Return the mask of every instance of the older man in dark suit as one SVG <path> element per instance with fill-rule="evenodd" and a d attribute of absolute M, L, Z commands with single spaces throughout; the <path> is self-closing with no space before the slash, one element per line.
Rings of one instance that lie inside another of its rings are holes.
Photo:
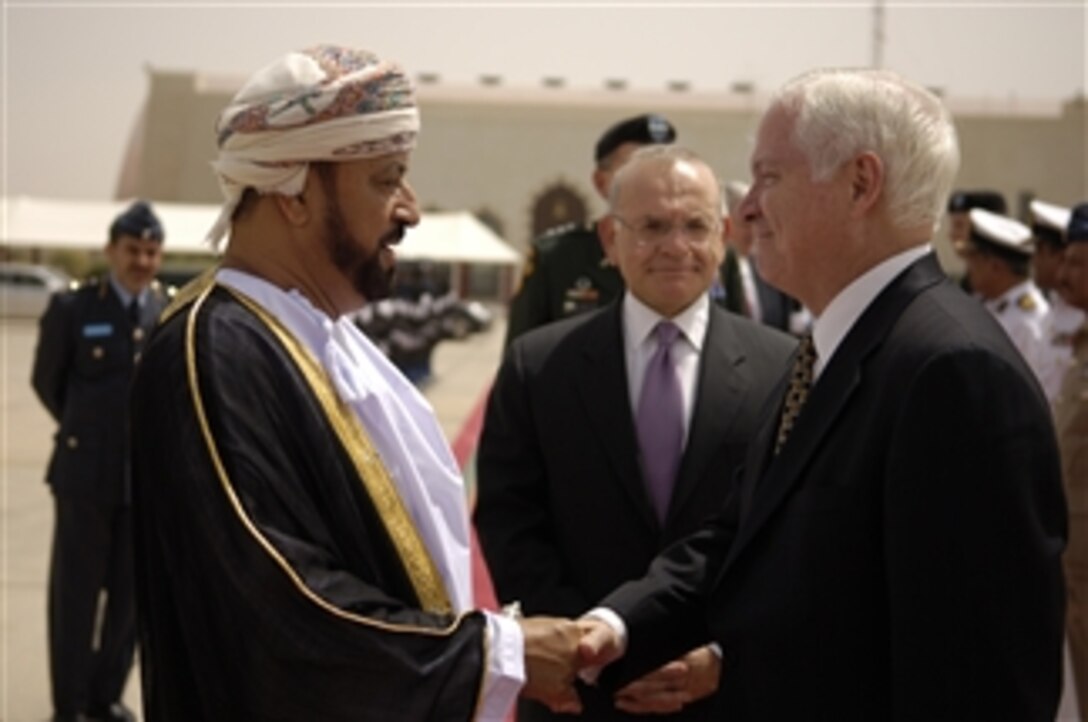
<path fill-rule="evenodd" d="M 611 213 L 601 225 L 604 248 L 625 279 L 626 296 L 600 311 L 540 329 L 517 339 L 507 354 L 489 403 L 478 458 L 479 495 L 476 522 L 501 600 L 519 602 L 526 612 L 578 616 L 615 585 L 641 575 L 658 550 L 693 530 L 723 502 L 771 388 L 785 367 L 795 342 L 788 336 L 727 312 L 709 301 L 708 292 L 724 253 L 721 191 L 712 171 L 695 155 L 670 145 L 639 149 L 619 172 L 611 190 Z M 718 652 L 697 643 L 676 652 L 680 659 L 622 691 L 616 700 L 595 690 L 582 690 L 587 719 L 628 719 L 628 712 L 671 712 L 717 689 L 719 665 Z M 551 719 L 547 710 L 533 702 L 521 707 L 521 720 Z M 685 689 L 683 700 L 657 698 L 662 684 Z M 695 703 L 675 718 L 702 719 L 707 705 Z"/>
<path fill-rule="evenodd" d="M 756 227 L 756 255 L 766 279 L 802 301 L 816 315 L 812 343 L 802 342 L 794 370 L 776 393 L 783 413 L 766 418 L 752 445 L 739 491 L 716 521 L 656 559 L 648 575 L 605 598 L 602 613 L 584 620 L 583 654 L 599 662 L 623 654 L 601 683 L 619 684 L 700 641 L 715 639 L 724 649 L 720 720 L 1054 720 L 1061 687 L 1063 584 L 1060 561 L 1067 531 L 1055 436 L 1045 398 L 1027 366 L 988 312 L 945 279 L 929 245 L 938 215 L 958 163 L 958 144 L 948 113 L 931 93 L 889 72 L 823 71 L 803 75 L 777 92 L 761 122 L 751 162 L 754 184 L 741 209 Z"/>

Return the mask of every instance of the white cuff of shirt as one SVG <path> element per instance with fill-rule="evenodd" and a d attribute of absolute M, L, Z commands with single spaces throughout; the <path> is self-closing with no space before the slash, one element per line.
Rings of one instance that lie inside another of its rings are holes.
<path fill-rule="evenodd" d="M 487 655 L 484 672 L 485 676 L 477 720 L 481 722 L 501 722 L 506 719 L 516 703 L 518 694 L 526 679 L 524 664 L 524 638 L 519 623 L 512 617 L 484 611 L 487 624 Z"/>
<path fill-rule="evenodd" d="M 614 610 L 604 607 L 595 607 L 582 616 L 596 619 L 605 623 L 614 631 L 619 639 L 619 655 L 621 658 L 627 647 L 627 631 L 625 622 Z M 579 676 L 586 684 L 594 684 L 599 677 L 602 667 L 586 667 L 579 672 Z"/>

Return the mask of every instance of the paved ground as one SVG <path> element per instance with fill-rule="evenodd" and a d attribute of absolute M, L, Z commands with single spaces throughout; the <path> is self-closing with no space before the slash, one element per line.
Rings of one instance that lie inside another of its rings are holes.
<path fill-rule="evenodd" d="M 42 480 L 55 426 L 29 388 L 30 369 L 37 336 L 36 321 L 0 321 L 0 722 L 41 722 L 51 715 L 46 648 L 45 611 L 45 582 L 53 520 L 52 498 Z M 487 331 L 462 341 L 442 342 L 434 350 L 432 380 L 423 387 L 451 443 L 487 388 L 498 364 L 505 327 L 502 317 Z M 140 709 L 137 673 L 132 674 L 124 699 L 132 709 Z"/>

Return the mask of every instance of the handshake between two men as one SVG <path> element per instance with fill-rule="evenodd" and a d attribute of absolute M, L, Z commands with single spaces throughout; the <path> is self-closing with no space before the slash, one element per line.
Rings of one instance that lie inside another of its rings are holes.
<path fill-rule="evenodd" d="M 575 684 L 578 677 L 593 685 L 601 668 L 622 656 L 625 644 L 619 632 L 600 618 L 586 615 L 576 621 L 554 617 L 532 617 L 519 620 L 523 634 L 526 681 L 521 693 L 524 697 L 538 701 L 558 713 L 576 714 L 582 712 L 582 704 Z M 671 713 L 716 691 L 720 675 L 720 654 L 709 646 L 702 646 L 623 686 L 614 695 L 616 707 L 628 713 Z"/>

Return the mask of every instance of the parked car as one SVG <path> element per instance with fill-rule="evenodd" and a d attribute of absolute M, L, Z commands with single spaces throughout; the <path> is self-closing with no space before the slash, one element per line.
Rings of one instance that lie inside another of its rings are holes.
<path fill-rule="evenodd" d="M 42 315 L 53 293 L 68 288 L 72 279 L 61 270 L 46 265 L 16 262 L 2 262 L 0 266 L 0 316 L 7 318 L 37 318 Z"/>

